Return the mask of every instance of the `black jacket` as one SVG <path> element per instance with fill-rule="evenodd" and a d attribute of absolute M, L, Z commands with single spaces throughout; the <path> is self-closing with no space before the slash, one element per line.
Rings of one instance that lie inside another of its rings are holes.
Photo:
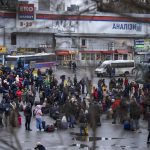
<path fill-rule="evenodd" d="M 46 150 L 46 149 L 43 145 L 39 145 L 34 148 L 36 150 Z"/>

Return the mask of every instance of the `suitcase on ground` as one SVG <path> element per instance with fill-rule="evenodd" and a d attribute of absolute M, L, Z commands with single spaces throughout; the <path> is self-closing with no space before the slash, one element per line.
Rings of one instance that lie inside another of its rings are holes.
<path fill-rule="evenodd" d="M 42 126 L 44 130 L 46 126 L 46 122 L 44 121 L 42 121 Z"/>
<path fill-rule="evenodd" d="M 61 125 L 61 129 L 68 129 L 68 122 L 62 122 Z"/>
<path fill-rule="evenodd" d="M 130 122 L 129 121 L 125 121 L 124 124 L 124 129 L 126 130 L 130 130 L 131 126 L 130 127 Z"/>
<path fill-rule="evenodd" d="M 54 132 L 55 130 L 55 129 L 54 125 L 46 125 L 45 130 L 43 131 L 48 132 Z"/>
<path fill-rule="evenodd" d="M 21 116 L 18 116 L 18 124 L 20 127 L 22 123 L 22 119 Z"/>

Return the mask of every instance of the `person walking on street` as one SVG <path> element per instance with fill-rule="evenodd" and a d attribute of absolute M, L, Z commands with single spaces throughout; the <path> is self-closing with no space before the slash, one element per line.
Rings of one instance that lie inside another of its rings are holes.
<path fill-rule="evenodd" d="M 148 114 L 148 133 L 149 131 L 147 139 L 147 144 L 150 144 L 150 111 Z"/>
<path fill-rule="evenodd" d="M 26 106 L 24 111 L 25 119 L 25 126 L 26 130 L 31 131 L 33 130 L 30 128 L 31 117 L 32 115 L 32 110 L 31 103 L 28 102 Z"/>

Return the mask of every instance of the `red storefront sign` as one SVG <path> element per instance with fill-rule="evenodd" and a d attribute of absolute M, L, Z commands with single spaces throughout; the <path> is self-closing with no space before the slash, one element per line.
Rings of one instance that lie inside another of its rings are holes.
<path fill-rule="evenodd" d="M 18 19 L 23 20 L 34 20 L 34 4 L 19 4 L 19 5 L 18 9 L 19 7 L 18 14 Z"/>

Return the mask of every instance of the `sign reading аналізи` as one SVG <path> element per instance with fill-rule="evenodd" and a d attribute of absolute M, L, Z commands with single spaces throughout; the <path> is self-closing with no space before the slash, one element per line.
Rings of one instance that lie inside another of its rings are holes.
<path fill-rule="evenodd" d="M 139 31 L 139 33 L 142 29 L 142 25 L 138 23 L 123 23 L 125 24 L 121 23 L 114 23 L 112 29 L 123 30 L 132 30 Z"/>

